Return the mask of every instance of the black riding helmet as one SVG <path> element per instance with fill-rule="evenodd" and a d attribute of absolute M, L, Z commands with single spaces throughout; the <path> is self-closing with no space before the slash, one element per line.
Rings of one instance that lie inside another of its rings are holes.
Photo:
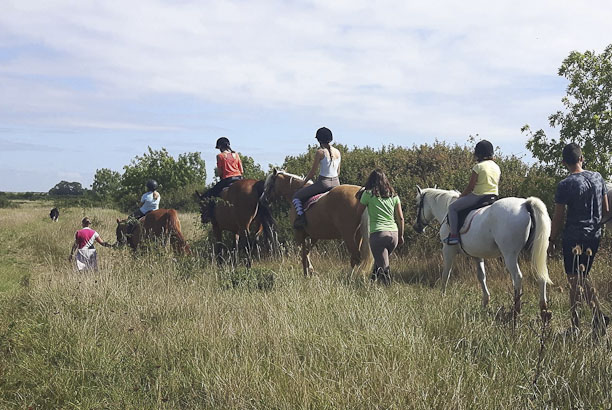
<path fill-rule="evenodd" d="M 220 137 L 216 142 L 216 149 L 223 149 L 230 148 L 230 142 L 228 138 L 224 137 Z"/>
<path fill-rule="evenodd" d="M 477 143 L 474 150 L 474 154 L 479 161 L 486 159 L 491 159 L 494 154 L 494 150 L 493 146 L 489 141 L 485 140 L 481 140 L 481 141 Z"/>
<path fill-rule="evenodd" d="M 328 128 L 324 127 L 317 129 L 316 135 L 316 139 L 321 143 L 330 143 L 333 139 L 332 132 Z"/>
<path fill-rule="evenodd" d="M 149 191 L 154 191 L 157 189 L 158 185 L 158 184 L 155 180 L 151 179 L 146 182 L 146 186 Z"/>

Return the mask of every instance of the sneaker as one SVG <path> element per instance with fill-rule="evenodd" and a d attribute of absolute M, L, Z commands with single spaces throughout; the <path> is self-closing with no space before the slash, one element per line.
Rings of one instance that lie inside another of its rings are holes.
<path fill-rule="evenodd" d="M 458 236 L 455 236 L 451 234 L 449 234 L 447 238 L 443 240 L 444 243 L 450 245 L 456 245 L 459 243 L 459 239 Z"/>
<path fill-rule="evenodd" d="M 305 215 L 302 214 L 297 216 L 294 222 L 293 227 L 297 229 L 300 229 L 306 226 L 306 220 Z"/>

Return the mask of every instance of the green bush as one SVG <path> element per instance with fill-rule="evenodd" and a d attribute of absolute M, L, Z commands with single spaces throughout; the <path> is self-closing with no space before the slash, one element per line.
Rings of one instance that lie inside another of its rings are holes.
<path fill-rule="evenodd" d="M 350 147 L 340 144 L 335 145 L 342 153 L 340 180 L 343 184 L 363 185 L 373 168 L 380 168 L 385 172 L 401 200 L 407 225 L 410 226 L 416 214 L 415 198 L 417 185 L 423 188 L 436 186 L 442 189 L 462 191 L 468 183 L 474 162 L 473 155 L 473 144 L 469 146 L 451 145 L 444 142 L 437 141 L 432 144 L 413 145 L 411 148 L 391 145 L 376 149 L 369 147 Z M 500 183 L 500 197 L 516 196 L 521 197 L 536 196 L 542 199 L 552 212 L 554 193 L 558 179 L 537 165 L 529 165 L 515 155 L 506 156 L 497 151 L 496 160 L 502 171 Z M 311 144 L 303 155 L 285 157 L 282 167 L 289 172 L 304 176 L 310 169 L 317 146 Z M 273 213 L 279 224 L 279 240 L 288 241 L 293 235 L 288 219 L 289 204 L 274 204 Z M 410 229 L 406 229 L 405 237 L 406 241 L 423 241 Z"/>

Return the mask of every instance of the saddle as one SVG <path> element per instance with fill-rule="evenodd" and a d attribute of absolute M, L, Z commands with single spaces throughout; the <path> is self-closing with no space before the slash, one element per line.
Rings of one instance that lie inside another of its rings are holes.
<path fill-rule="evenodd" d="M 327 191 L 327 192 L 319 194 L 317 194 L 307 199 L 307 200 L 304 205 L 304 212 L 306 212 L 306 211 L 323 197 L 329 193 L 329 191 Z"/>
<path fill-rule="evenodd" d="M 491 205 L 498 199 L 498 195 L 486 195 L 479 200 L 476 204 L 459 212 L 458 215 L 458 225 L 463 232 L 461 233 L 465 233 L 470 228 L 462 229 L 465 222 L 468 216 L 472 211 L 483 208 L 487 206 Z"/>

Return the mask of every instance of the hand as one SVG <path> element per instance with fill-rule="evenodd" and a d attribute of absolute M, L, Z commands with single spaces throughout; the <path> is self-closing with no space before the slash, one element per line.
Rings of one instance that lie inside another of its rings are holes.
<path fill-rule="evenodd" d="M 105 242 L 102 243 L 102 246 L 105 247 L 111 247 L 112 245 L 105 241 Z"/>
<path fill-rule="evenodd" d="M 404 240 L 403 236 L 400 236 L 398 239 L 398 247 L 400 247 L 404 244 Z"/>

